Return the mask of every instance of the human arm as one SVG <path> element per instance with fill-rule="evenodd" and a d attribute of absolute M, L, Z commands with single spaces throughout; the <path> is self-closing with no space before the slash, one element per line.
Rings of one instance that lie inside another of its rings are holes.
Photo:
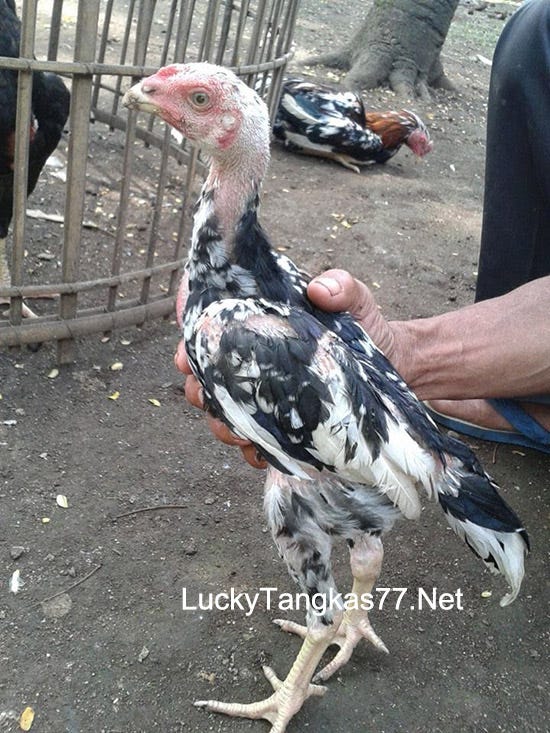
<path fill-rule="evenodd" d="M 385 321 L 369 289 L 345 271 L 332 270 L 311 281 L 307 294 L 320 307 L 326 310 L 350 310 L 404 378 L 420 399 L 466 399 L 480 397 L 519 397 L 537 394 L 550 394 L 550 276 L 532 281 L 498 298 L 482 301 L 451 312 L 427 318 L 404 321 Z"/>

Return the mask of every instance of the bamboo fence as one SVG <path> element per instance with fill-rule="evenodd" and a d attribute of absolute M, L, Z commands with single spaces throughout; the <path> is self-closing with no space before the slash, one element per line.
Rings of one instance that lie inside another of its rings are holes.
<path fill-rule="evenodd" d="M 205 60 L 229 66 L 264 96 L 272 114 L 275 109 L 285 66 L 292 54 L 291 46 L 299 0 L 82 0 L 24 0 L 19 6 L 22 28 L 19 58 L 0 57 L 0 67 L 18 71 L 17 122 L 14 179 L 14 211 L 9 238 L 11 283 L 0 286 L 0 298 L 10 299 L 9 313 L 0 319 L 0 346 L 11 347 L 56 340 L 59 364 L 75 360 L 75 338 L 122 328 L 171 315 L 190 232 L 189 206 L 198 190 L 204 170 L 196 150 L 182 140 L 176 140 L 165 124 L 148 114 L 129 112 L 121 106 L 121 97 L 131 84 L 168 63 Z M 27 203 L 26 186 L 33 71 L 54 72 L 62 77 L 72 93 L 68 132 L 54 157 L 61 158 L 62 175 L 45 171 Z M 44 200 L 64 212 L 55 217 L 39 211 L 40 224 L 26 216 L 26 211 Z M 22 318 L 23 299 L 53 296 L 53 300 L 41 301 L 37 318 Z"/>

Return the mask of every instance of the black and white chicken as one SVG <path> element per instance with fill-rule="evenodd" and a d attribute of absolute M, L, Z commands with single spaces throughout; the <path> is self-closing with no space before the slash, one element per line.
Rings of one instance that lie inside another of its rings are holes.
<path fill-rule="evenodd" d="M 281 620 L 280 625 L 305 637 L 300 652 L 286 678 L 280 681 L 271 669 L 264 670 L 275 692 L 263 701 L 246 705 L 202 700 L 197 705 L 230 715 L 268 719 L 272 733 L 281 733 L 307 697 L 324 693 L 324 688 L 310 683 L 326 647 L 338 643 L 340 652 L 315 678 L 325 680 L 347 661 L 362 637 L 384 650 L 364 610 L 345 610 L 338 599 L 330 563 L 333 539 L 338 536 L 348 540 L 355 598 L 371 592 L 379 573 L 383 554 L 381 538 L 399 515 L 413 519 L 420 513 L 419 487 L 439 503 L 450 526 L 491 569 L 503 573 L 511 588 L 500 604 L 509 604 L 519 592 L 528 544 L 527 534 L 469 448 L 439 431 L 422 406 L 362 328 L 346 313 L 326 313 L 315 308 L 306 297 L 307 276 L 284 256 L 274 251 L 258 220 L 259 189 L 269 161 L 269 123 L 267 109 L 256 93 L 226 68 L 202 63 L 167 66 L 131 88 L 125 96 L 125 106 L 157 114 L 209 154 L 212 163 L 197 206 L 187 271 L 189 290 L 183 318 L 183 332 L 190 363 L 203 388 L 207 407 L 238 435 L 251 441 L 269 463 L 264 500 L 267 519 L 278 548 L 292 576 L 309 597 L 337 598 L 318 613 L 310 607 L 305 628 Z"/>
<path fill-rule="evenodd" d="M 359 173 L 359 167 L 371 163 L 383 163 L 395 155 L 404 143 L 418 156 L 422 157 L 432 150 L 432 143 L 427 127 L 415 113 L 405 109 L 385 112 L 366 111 L 361 97 L 352 91 L 339 91 L 326 86 L 299 79 L 290 79 L 284 82 L 273 126 L 274 137 L 292 151 L 332 159 Z"/>
<path fill-rule="evenodd" d="M 60 77 L 53 73 L 33 72 L 32 119 L 29 131 L 29 158 L 27 184 L 27 195 L 32 194 L 44 165 L 59 143 L 69 113 L 70 94 Z M 6 253 L 6 239 L 13 214 L 14 190 L 15 143 L 18 75 L 14 69 L 0 68 L 0 286 L 10 286 L 11 281 Z M 15 58 L 19 56 L 21 24 L 13 0 L 0 0 L 0 56 Z M 24 303 L 21 310 L 24 316 L 31 317 L 36 314 Z"/>

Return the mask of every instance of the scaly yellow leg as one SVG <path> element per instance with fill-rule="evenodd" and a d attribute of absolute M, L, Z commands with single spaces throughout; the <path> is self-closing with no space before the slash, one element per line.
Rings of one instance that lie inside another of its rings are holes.
<path fill-rule="evenodd" d="M 363 594 L 370 594 L 379 576 L 383 557 L 383 547 L 380 538 L 368 535 L 362 535 L 350 549 L 350 562 L 354 580 L 350 596 L 356 596 L 357 603 L 347 602 L 348 608 L 345 612 L 341 623 L 331 643 L 337 645 L 341 648 L 332 661 L 315 675 L 314 681 L 325 681 L 348 662 L 355 648 L 362 638 L 373 644 L 379 650 L 389 654 L 387 647 L 374 631 L 370 623 L 367 611 L 360 607 Z M 305 639 L 307 632 L 306 627 L 290 621 L 277 619 L 273 621 L 285 631 L 296 634 Z"/>

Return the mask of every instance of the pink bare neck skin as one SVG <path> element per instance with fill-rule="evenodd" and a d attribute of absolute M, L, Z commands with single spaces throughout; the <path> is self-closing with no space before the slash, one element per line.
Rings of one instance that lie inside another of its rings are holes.
<path fill-rule="evenodd" d="M 231 247 L 233 243 L 235 230 L 240 219 L 259 190 L 269 162 L 269 148 L 265 149 L 260 148 L 251 150 L 249 144 L 244 152 L 239 151 L 240 146 L 237 140 L 227 155 L 212 157 L 211 168 L 205 184 L 205 190 L 212 190 L 214 195 L 213 204 L 214 212 L 221 228 L 226 247 Z"/>

